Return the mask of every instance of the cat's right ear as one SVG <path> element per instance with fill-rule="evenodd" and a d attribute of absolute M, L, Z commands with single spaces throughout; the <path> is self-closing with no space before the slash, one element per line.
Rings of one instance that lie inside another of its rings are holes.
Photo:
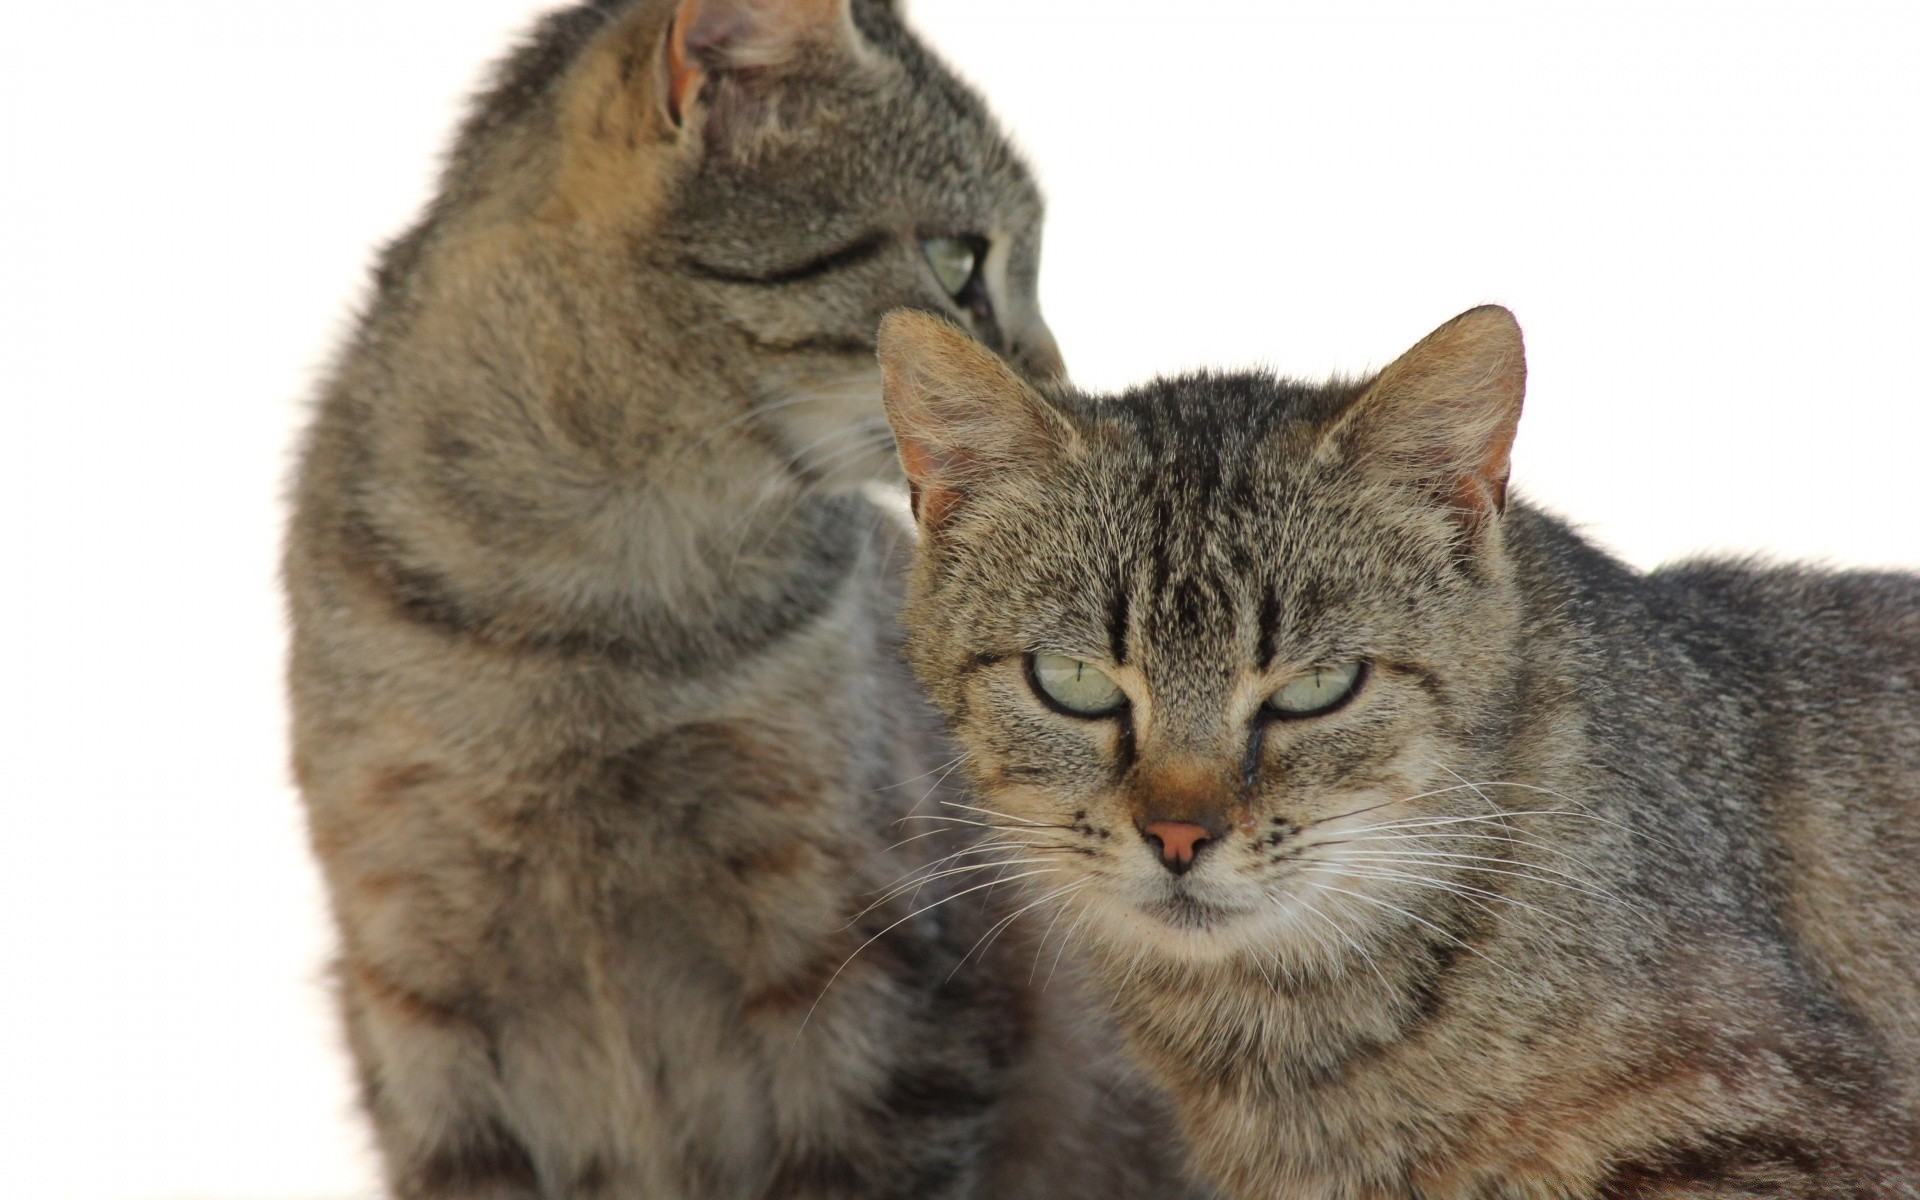
<path fill-rule="evenodd" d="M 914 513 L 924 532 L 937 531 L 984 484 L 1037 470 L 1070 448 L 1076 435 L 1064 417 L 991 351 L 947 321 L 922 311 L 900 310 L 886 315 L 879 328 L 878 351 L 883 380 L 883 399 L 910 490 Z"/>
<path fill-rule="evenodd" d="M 1505 510 L 1511 451 L 1524 398 L 1526 368 L 1521 329 L 1509 310 L 1491 305 L 1470 310 L 1441 326 L 1392 363 L 1336 418 L 1322 445 L 1373 477 L 1426 493 L 1440 503 L 1463 531 L 1470 533 Z"/>

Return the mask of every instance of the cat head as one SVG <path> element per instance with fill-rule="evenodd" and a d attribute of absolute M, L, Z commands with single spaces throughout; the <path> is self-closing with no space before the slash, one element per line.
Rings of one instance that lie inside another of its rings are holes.
<path fill-rule="evenodd" d="M 752 389 L 769 428 L 792 458 L 833 465 L 834 435 L 856 425 L 868 434 L 864 461 L 892 470 L 872 356 L 880 316 L 899 305 L 943 312 L 1035 379 L 1064 371 L 1035 299 L 1043 204 L 1030 174 L 977 97 L 916 41 L 884 0 L 597 0 L 552 14 L 502 66 L 461 133 L 435 213 L 434 233 L 470 261 L 508 254 L 521 279 L 530 264 L 582 298 L 569 306 L 590 339 L 653 339 L 664 349 L 650 357 L 708 392 Z"/>
<path fill-rule="evenodd" d="M 1449 321 L 1369 382 L 1308 386 L 1258 374 L 1182 376 L 1102 399 L 1024 382 L 946 322 L 918 312 L 890 315 L 879 336 L 886 400 L 922 533 L 906 613 L 914 668 L 952 722 L 987 821 L 1016 868 L 1112 940 L 1204 960 L 1252 948 L 1309 962 L 1420 913 L 1489 826 L 1484 776 L 1508 710 L 1519 604 L 1503 533 L 1509 451 L 1520 412 L 1525 370 L 1520 330 L 1507 310 L 1488 306 Z"/>

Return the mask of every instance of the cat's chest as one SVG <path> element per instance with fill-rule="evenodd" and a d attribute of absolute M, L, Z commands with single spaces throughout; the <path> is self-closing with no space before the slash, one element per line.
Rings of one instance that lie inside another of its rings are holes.
<path fill-rule="evenodd" d="M 1180 1112 L 1199 1159 L 1213 1176 L 1233 1182 L 1232 1195 L 1263 1198 L 1272 1194 L 1272 1180 L 1288 1180 L 1284 1195 L 1327 1197 L 1336 1200 L 1588 1200 L 1598 1166 L 1580 1134 L 1487 1091 L 1470 1077 L 1448 1068 L 1459 1054 L 1416 1043 L 1373 1046 L 1345 1057 L 1293 1045 L 1261 1051 L 1248 1048 L 1256 1038 L 1247 1037 L 1238 1069 L 1223 1069 L 1206 1076 L 1168 1072 Z"/>
<path fill-rule="evenodd" d="M 1134 1045 L 1168 1081 L 1184 1126 L 1209 1174 L 1227 1182 L 1232 1195 L 1251 1197 L 1273 1195 L 1273 1180 L 1288 1181 L 1284 1194 L 1351 1200 L 1557 1200 L 1573 1195 L 1550 1182 L 1530 1183 L 1528 1169 L 1496 1138 L 1466 1139 L 1477 1090 L 1446 1066 L 1457 1054 L 1427 1029 L 1410 1029 L 1390 1006 L 1371 1010 L 1363 997 L 1332 995 L 1277 996 L 1265 988 L 1257 995 L 1227 985 L 1183 989 L 1131 1005 L 1128 1029 Z"/>

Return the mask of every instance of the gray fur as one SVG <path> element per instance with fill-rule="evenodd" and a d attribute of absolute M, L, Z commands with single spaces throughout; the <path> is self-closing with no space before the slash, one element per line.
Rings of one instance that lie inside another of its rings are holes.
<path fill-rule="evenodd" d="M 1505 459 L 1523 376 L 1517 330 L 1500 310 L 1477 310 L 1438 332 L 1372 384 L 1307 385 L 1260 374 L 1193 374 L 1105 397 L 1024 386 L 929 321 L 891 317 L 881 339 L 889 403 L 926 526 L 905 611 L 914 666 L 952 722 L 980 797 L 1027 857 L 1049 860 L 1062 921 L 1091 950 L 1134 1047 L 1174 1090 L 1201 1168 L 1237 1197 L 1456 1200 L 1920 1197 L 1920 576 L 1702 561 L 1639 574 L 1527 503 L 1504 504 Z M 1067 653 L 1108 671 L 1129 691 L 1130 709 L 1091 721 L 1051 710 L 1020 666 L 1032 652 Z M 1298 721 L 1261 717 L 1261 698 L 1301 669 L 1359 660 L 1372 672 L 1344 708 Z M 1171 816 L 1218 830 L 1183 875 L 1163 868 L 1143 824 Z"/>
<path fill-rule="evenodd" d="M 339 927 L 341 1006 L 392 1191 L 403 1198 L 919 1197 L 1160 1195 L 1178 1156 L 1144 1133 L 1157 1109 L 1074 1007 L 1070 977 L 1042 995 L 1024 921 L 940 878 L 882 897 L 902 875 L 968 849 L 967 830 L 910 841 L 903 815 L 936 812 L 950 756 L 899 663 L 893 628 L 896 530 L 859 492 L 892 462 L 871 352 L 879 314 L 904 303 L 945 312 L 1039 376 L 1060 368 L 1034 299 L 1041 204 L 1028 174 L 976 100 L 877 2 L 665 0 L 577 5 L 548 16 L 477 101 L 424 220 L 386 252 L 372 301 L 324 388 L 302 454 L 287 547 L 295 766 Z M 932 235 L 972 235 L 992 244 L 975 293 L 949 300 L 919 248 Z"/>

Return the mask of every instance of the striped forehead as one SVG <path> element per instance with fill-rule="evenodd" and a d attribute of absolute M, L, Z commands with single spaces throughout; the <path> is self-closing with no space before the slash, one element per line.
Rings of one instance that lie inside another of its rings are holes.
<path fill-rule="evenodd" d="M 1282 542 L 1293 525 L 1297 494 L 1285 461 L 1301 452 L 1294 432 L 1307 426 L 1323 391 L 1258 374 L 1202 375 L 1161 379 L 1119 396 L 1081 400 L 1074 410 L 1090 429 L 1097 459 L 1080 479 L 1074 520 L 1091 522 L 1088 541 L 1105 548 L 1104 614 L 1084 612 L 1084 619 L 1105 624 L 1110 657 L 1146 670 L 1155 687 L 1210 694 L 1248 667 L 1265 667 L 1280 623 Z"/>
<path fill-rule="evenodd" d="M 1257 616 L 1270 605 L 1271 580 L 1253 543 L 1258 525 L 1237 509 L 1231 478 L 1212 472 L 1155 488 L 1144 512 L 1136 511 L 1128 523 L 1133 531 L 1110 582 L 1109 627 L 1115 661 L 1140 666 L 1158 692 L 1216 696 L 1238 672 L 1257 664 Z"/>

